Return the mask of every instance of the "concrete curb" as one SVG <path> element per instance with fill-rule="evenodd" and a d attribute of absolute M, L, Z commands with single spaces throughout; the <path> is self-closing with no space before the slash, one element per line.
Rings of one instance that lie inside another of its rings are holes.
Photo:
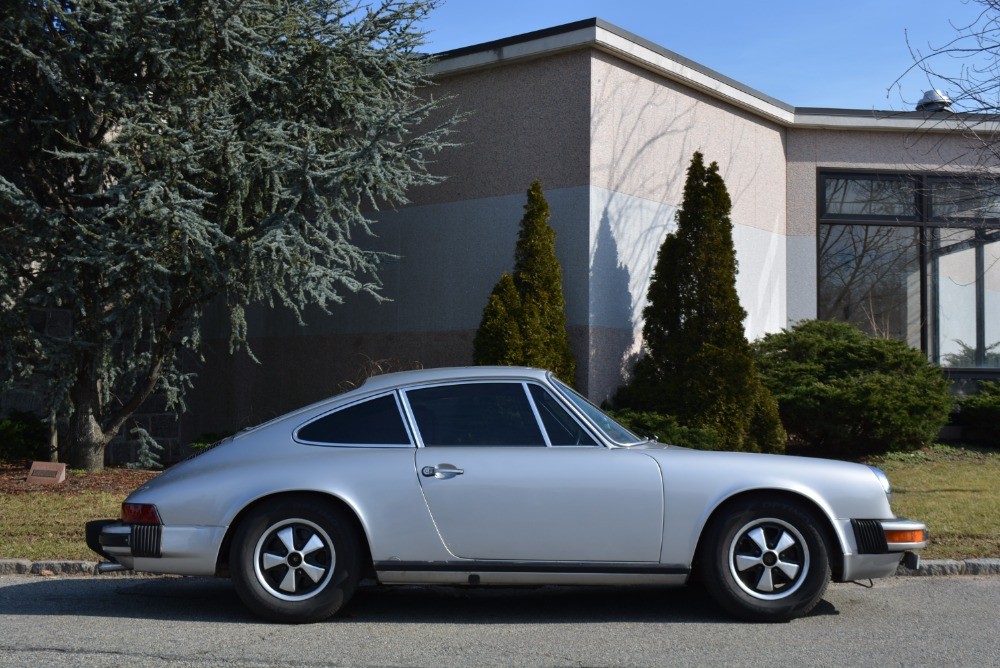
<path fill-rule="evenodd" d="M 915 570 L 908 569 L 901 565 L 897 568 L 896 576 L 982 575 L 1000 575 L 1000 558 L 981 558 L 983 559 L 953 560 L 922 560 L 919 569 Z M 22 559 L 0 559 L 0 575 L 29 574 L 48 576 L 59 575 L 96 575 L 97 561 L 70 561 L 50 560 L 34 562 Z M 115 574 L 134 576 L 141 575 L 129 571 L 121 571 Z"/>
<path fill-rule="evenodd" d="M 51 575 L 91 575 L 96 574 L 97 561 L 89 561 L 47 560 L 33 562 L 29 560 L 19 559 L 0 559 L 0 575 L 29 574 L 50 576 Z"/>
<path fill-rule="evenodd" d="M 906 568 L 901 563 L 896 572 L 896 576 L 928 576 L 951 575 L 1000 575 L 1000 558 L 980 558 L 982 559 L 954 560 L 922 560 L 919 569 L 915 570 Z"/>

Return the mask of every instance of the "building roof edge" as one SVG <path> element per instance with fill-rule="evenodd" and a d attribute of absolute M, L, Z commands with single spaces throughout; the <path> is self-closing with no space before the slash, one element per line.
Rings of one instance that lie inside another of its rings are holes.
<path fill-rule="evenodd" d="M 941 132 L 974 127 L 979 131 L 1000 132 L 1000 116 L 968 113 L 871 110 L 813 107 L 795 107 L 604 20 L 594 17 L 433 54 L 430 75 L 436 76 L 466 72 L 517 60 L 540 57 L 564 51 L 590 47 L 605 51 L 645 68 L 785 126 L 795 128 Z M 601 31 L 618 38 L 608 39 Z"/>

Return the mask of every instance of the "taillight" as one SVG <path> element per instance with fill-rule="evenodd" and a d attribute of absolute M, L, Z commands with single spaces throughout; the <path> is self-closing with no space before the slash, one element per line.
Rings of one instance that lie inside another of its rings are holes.
<path fill-rule="evenodd" d="M 121 519 L 123 523 L 134 524 L 161 525 L 162 523 L 157 510 L 155 506 L 151 504 L 122 503 Z"/>

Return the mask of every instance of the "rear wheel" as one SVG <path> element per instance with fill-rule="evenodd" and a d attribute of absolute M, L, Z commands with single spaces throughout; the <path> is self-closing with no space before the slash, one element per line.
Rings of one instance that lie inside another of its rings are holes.
<path fill-rule="evenodd" d="M 360 555 L 359 542 L 351 523 L 336 509 L 302 498 L 290 498 L 266 502 L 249 513 L 237 528 L 230 557 L 230 568 L 237 593 L 250 610 L 267 620 L 297 623 L 320 621 L 336 613 L 354 593 L 360 576 Z"/>
<path fill-rule="evenodd" d="M 821 532 L 820 519 L 799 504 L 782 501 L 749 501 L 735 506 L 711 524 L 705 537 L 700 561 L 703 569 L 705 586 L 716 601 L 730 613 L 745 619 L 763 621 L 784 621 L 805 615 L 820 601 L 830 579 L 828 548 Z"/>

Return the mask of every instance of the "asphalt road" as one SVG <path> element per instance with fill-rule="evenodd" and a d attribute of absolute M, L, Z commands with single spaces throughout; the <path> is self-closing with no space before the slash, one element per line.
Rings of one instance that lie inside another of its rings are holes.
<path fill-rule="evenodd" d="M 812 616 L 785 624 L 736 623 L 718 612 L 700 591 L 683 588 L 554 588 L 491 590 L 485 589 L 365 588 L 339 617 L 317 625 L 289 626 L 260 623 L 245 611 L 228 581 L 190 578 L 0 576 L 0 666 L 195 666 L 214 665 L 545 666 L 761 665 L 1000 666 L 1000 577 L 895 578 L 876 582 L 872 590 L 849 584 L 833 585 Z"/>

